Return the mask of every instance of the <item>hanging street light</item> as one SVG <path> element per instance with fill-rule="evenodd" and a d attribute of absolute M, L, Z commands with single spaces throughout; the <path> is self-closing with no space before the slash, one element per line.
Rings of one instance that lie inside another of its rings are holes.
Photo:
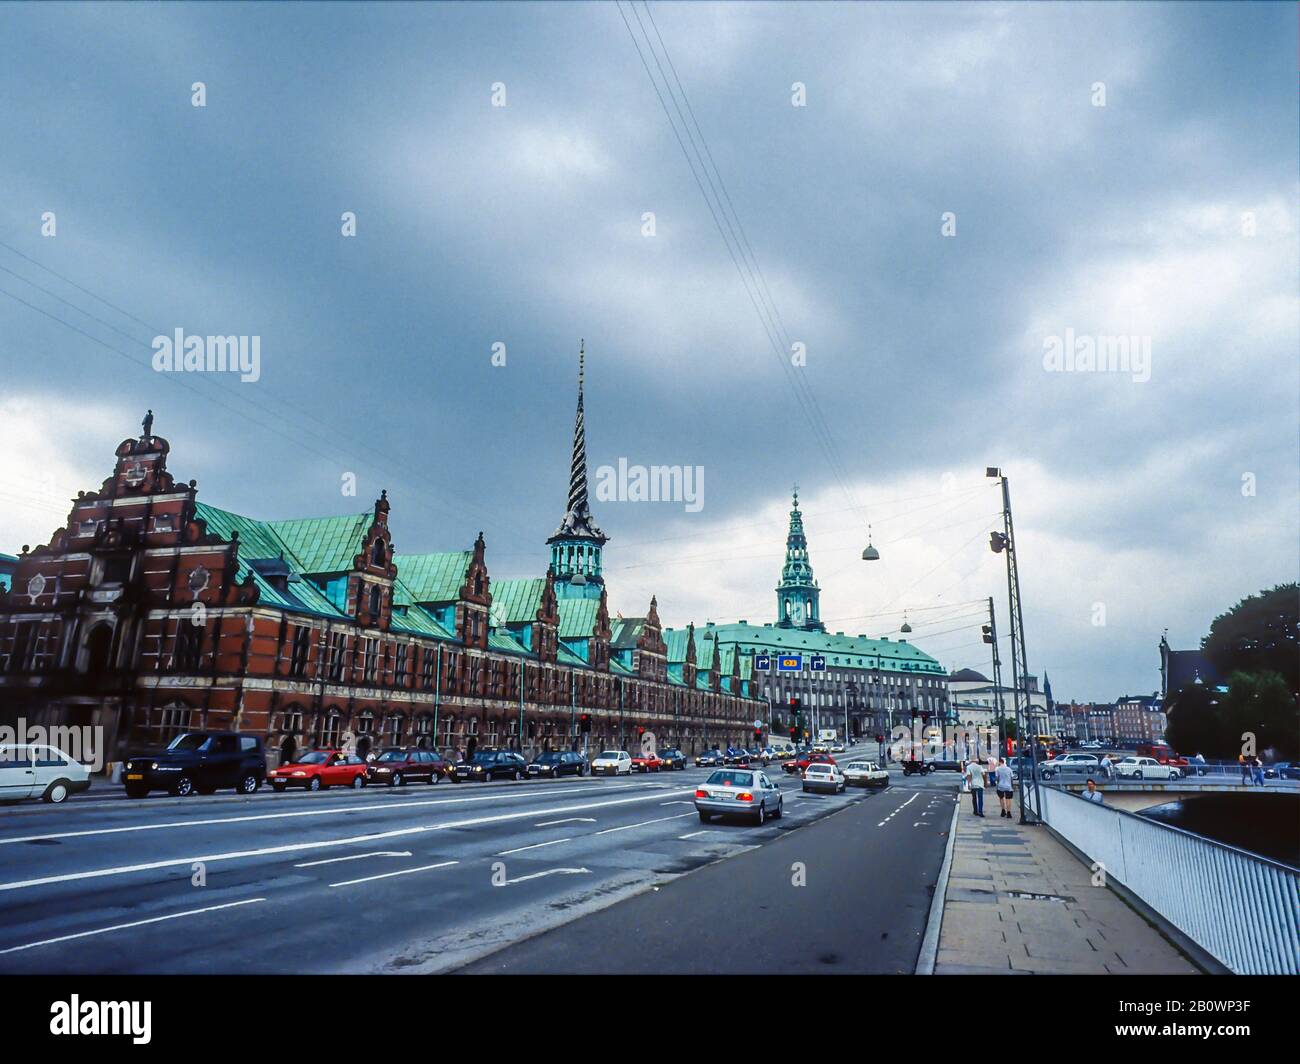
<path fill-rule="evenodd" d="M 869 561 L 879 560 L 880 556 L 879 552 L 872 544 L 871 525 L 869 525 L 869 541 L 867 546 L 862 553 L 862 560 Z"/>

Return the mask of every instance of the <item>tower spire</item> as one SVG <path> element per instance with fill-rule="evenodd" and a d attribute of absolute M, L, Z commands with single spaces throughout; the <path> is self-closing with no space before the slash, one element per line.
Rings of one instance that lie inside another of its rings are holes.
<path fill-rule="evenodd" d="M 778 599 L 778 626 L 823 631 L 824 627 L 819 615 L 819 588 L 814 578 L 807 547 L 801 512 L 798 503 L 798 486 L 792 488 L 792 506 L 787 537 L 787 548 L 780 583 L 777 589 Z"/>
<path fill-rule="evenodd" d="M 562 597 L 575 595 L 598 597 L 603 583 L 601 572 L 601 548 L 608 539 L 595 523 L 590 512 L 585 440 L 585 340 L 581 340 L 579 355 L 578 394 L 573 439 L 567 509 L 559 527 L 547 541 L 551 549 L 551 570 L 557 582 L 557 593 Z"/>

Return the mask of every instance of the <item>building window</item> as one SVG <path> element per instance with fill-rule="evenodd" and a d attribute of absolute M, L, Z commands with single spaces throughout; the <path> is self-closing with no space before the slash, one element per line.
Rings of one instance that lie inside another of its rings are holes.
<path fill-rule="evenodd" d="M 409 648 L 407 644 L 398 644 L 396 648 L 394 683 L 398 686 L 404 687 L 406 683 L 408 656 L 409 654 Z"/>
<path fill-rule="evenodd" d="M 369 609 L 372 619 L 377 619 L 381 613 L 382 597 L 381 590 L 378 586 L 374 586 L 370 589 L 369 598 Z"/>
<path fill-rule="evenodd" d="M 378 641 L 371 639 L 364 639 L 364 681 L 372 684 L 375 680 L 378 661 Z"/>
<path fill-rule="evenodd" d="M 386 562 L 385 545 L 382 538 L 377 538 L 374 543 L 372 553 L 372 562 L 377 567 L 384 567 Z"/>
<path fill-rule="evenodd" d="M 181 703 L 175 703 L 156 710 L 156 732 L 158 745 L 165 746 L 180 734 L 188 730 L 191 726 L 191 708 Z"/>
<path fill-rule="evenodd" d="M 421 685 L 424 690 L 432 690 L 434 685 L 436 657 L 436 648 L 423 648 Z"/>
<path fill-rule="evenodd" d="M 338 710 L 331 710 L 325 717 L 321 734 L 320 747 L 330 749 L 337 748 L 339 743 L 341 727 L 341 716 Z"/>
<path fill-rule="evenodd" d="M 290 667 L 290 676 L 301 677 L 305 676 L 310 652 L 311 628 L 304 626 L 295 626 L 292 647 Z"/>
<path fill-rule="evenodd" d="M 175 670 L 185 672 L 194 671 L 199 669 L 203 628 L 192 623 L 187 619 L 183 619 L 178 622 L 173 659 Z"/>

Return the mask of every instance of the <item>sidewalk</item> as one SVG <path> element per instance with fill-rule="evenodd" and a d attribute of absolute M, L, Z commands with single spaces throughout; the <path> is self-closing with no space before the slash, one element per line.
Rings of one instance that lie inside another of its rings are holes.
<path fill-rule="evenodd" d="M 1051 835 L 1046 826 L 1024 826 L 1016 819 L 1002 819 L 994 790 L 986 791 L 983 820 L 972 815 L 969 795 L 962 795 L 934 974 L 1196 974 L 1199 969 L 1110 889 L 1092 886 L 1093 872 Z M 1048 898 L 1017 898 L 1012 892 L 1053 896 Z"/>

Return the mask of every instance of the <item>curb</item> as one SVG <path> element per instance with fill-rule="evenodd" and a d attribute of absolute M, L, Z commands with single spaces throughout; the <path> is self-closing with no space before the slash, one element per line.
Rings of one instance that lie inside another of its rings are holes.
<path fill-rule="evenodd" d="M 958 818 L 961 805 L 960 794 L 955 802 L 944 859 L 937 880 L 919 956 L 914 974 L 921 975 L 934 975 L 947 888 L 957 832 Z"/>

